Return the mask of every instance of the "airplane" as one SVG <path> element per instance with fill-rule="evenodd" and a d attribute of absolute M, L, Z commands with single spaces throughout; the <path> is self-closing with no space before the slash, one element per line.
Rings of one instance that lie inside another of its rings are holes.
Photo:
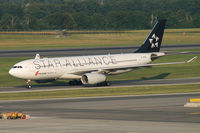
<path fill-rule="evenodd" d="M 108 75 L 112 75 L 119 74 L 131 71 L 141 67 L 150 67 L 158 65 L 177 64 L 183 63 L 187 63 L 191 62 L 197 58 L 197 56 L 187 61 L 150 64 L 154 60 L 165 55 L 165 53 L 161 52 L 160 53 L 160 49 L 164 32 L 166 22 L 165 18 L 157 21 L 152 30 L 142 45 L 136 51 L 132 53 L 116 54 L 98 55 L 78 56 L 65 57 L 49 58 L 40 58 L 40 54 L 36 54 L 35 59 L 31 59 L 25 60 L 15 64 L 9 71 L 9 74 L 17 78 L 21 79 L 26 80 L 26 88 L 32 88 L 31 81 L 34 81 L 38 83 L 42 83 L 54 81 L 60 79 L 68 79 L 70 85 L 81 85 L 88 86 L 92 85 L 103 86 L 109 85 L 109 82 L 105 81 Z"/>

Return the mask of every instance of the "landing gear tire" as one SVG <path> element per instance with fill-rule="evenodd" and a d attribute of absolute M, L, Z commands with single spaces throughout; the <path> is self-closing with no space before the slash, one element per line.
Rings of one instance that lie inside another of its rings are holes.
<path fill-rule="evenodd" d="M 104 81 L 106 82 L 98 83 L 97 86 L 110 86 L 110 82 Z"/>
<path fill-rule="evenodd" d="M 106 82 L 106 86 L 110 86 L 112 84 L 110 82 Z"/>
<path fill-rule="evenodd" d="M 73 81 L 69 81 L 69 85 L 71 86 L 78 85 L 82 85 L 82 82 L 78 80 L 71 80 Z"/>
<path fill-rule="evenodd" d="M 28 89 L 31 89 L 33 87 L 30 85 L 26 85 L 27 90 Z"/>
<path fill-rule="evenodd" d="M 27 89 L 31 89 L 32 88 L 31 84 L 30 86 L 31 80 L 27 80 L 26 83 L 27 84 L 26 87 Z"/>

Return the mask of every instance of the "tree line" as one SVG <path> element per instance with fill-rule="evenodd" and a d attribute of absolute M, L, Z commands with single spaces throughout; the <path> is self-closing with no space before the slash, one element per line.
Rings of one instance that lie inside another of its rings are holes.
<path fill-rule="evenodd" d="M 133 0 L 5 0 L 0 0 L 0 30 L 49 30 L 62 29 L 85 30 L 116 30 L 147 29 L 152 27 L 157 19 L 167 19 L 167 28 L 200 28 L 200 0 Z"/>

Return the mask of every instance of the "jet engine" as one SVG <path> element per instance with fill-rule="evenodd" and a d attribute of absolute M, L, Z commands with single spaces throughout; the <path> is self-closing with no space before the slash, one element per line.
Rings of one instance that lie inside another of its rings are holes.
<path fill-rule="evenodd" d="M 102 74 L 96 73 L 87 73 L 85 74 L 81 77 L 81 81 L 83 85 L 92 85 L 104 82 L 106 81 L 106 76 Z"/>

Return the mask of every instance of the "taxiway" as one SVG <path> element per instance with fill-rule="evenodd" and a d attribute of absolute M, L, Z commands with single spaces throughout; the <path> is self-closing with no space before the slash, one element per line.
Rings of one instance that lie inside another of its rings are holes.
<path fill-rule="evenodd" d="M 111 86 L 102 87 L 105 88 L 121 87 L 140 86 L 150 86 L 167 85 L 175 85 L 192 84 L 200 84 L 200 77 L 193 77 L 191 78 L 186 78 L 168 79 L 162 79 L 144 80 L 129 80 L 113 81 L 109 82 L 111 83 Z M 26 89 L 25 86 L 5 87 L 0 87 L 0 93 L 16 93 L 25 92 L 42 91 L 46 91 L 63 90 L 67 90 L 84 89 L 89 89 L 90 87 L 76 86 L 69 86 L 67 81 L 65 86 L 63 86 L 63 82 L 61 86 L 55 85 L 53 83 L 49 85 L 33 85 L 33 88 L 31 89 Z M 92 87 L 92 88 L 96 88 L 94 87 Z M 98 88 L 100 88 L 99 86 Z"/>
<path fill-rule="evenodd" d="M 188 102 L 190 98 L 200 97 L 200 93 L 189 93 L 187 94 L 177 94 L 155 95 L 130 96 L 108 97 L 81 98 L 65 99 L 57 99 L 35 100 L 11 101 L 0 101 L 0 111 L 7 111 L 20 110 L 31 115 L 32 116 L 31 120 L 21 120 L 17 121 L 1 120 L 0 123 L 0 132 L 5 133 L 12 132 L 19 133 L 27 133 L 25 132 L 34 133 L 34 132 L 41 133 L 46 133 L 44 132 L 53 133 L 55 132 L 60 133 L 66 132 L 71 133 L 100 133 L 104 132 L 115 133 L 180 133 L 199 133 L 200 128 L 199 125 L 200 120 L 199 113 L 199 108 L 185 108 L 183 105 Z"/>
<path fill-rule="evenodd" d="M 91 54 L 89 55 L 104 54 L 109 54 L 126 53 L 130 53 L 135 51 L 139 48 L 136 46 L 128 46 L 124 47 L 111 47 L 87 48 L 71 48 L 53 49 L 42 49 L 30 50 L 0 50 L 0 57 L 34 57 L 36 53 L 38 53 L 43 57 L 47 57 L 70 56 L 75 56 L 86 55 Z M 183 45 L 163 45 L 161 49 L 161 51 L 164 51 L 178 49 L 188 49 L 187 51 L 190 49 L 200 48 L 200 44 L 185 44 Z M 184 54 L 200 54 L 200 52 L 196 51 L 198 52 L 185 52 Z M 171 52 L 167 52 L 167 53 L 172 54 L 179 54 L 177 53 Z"/>

